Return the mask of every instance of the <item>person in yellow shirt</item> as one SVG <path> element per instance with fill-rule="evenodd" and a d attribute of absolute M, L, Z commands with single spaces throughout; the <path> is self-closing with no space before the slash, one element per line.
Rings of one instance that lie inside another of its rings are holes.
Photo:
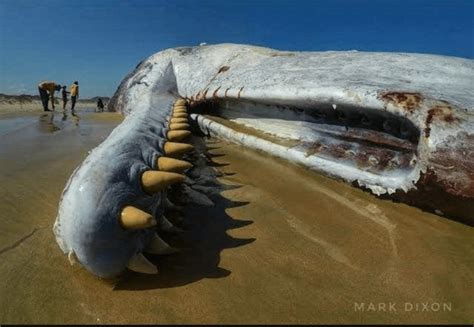
<path fill-rule="evenodd" d="M 78 81 L 76 81 L 70 86 L 71 102 L 71 111 L 74 111 L 76 101 L 79 96 L 79 88 Z"/>
<path fill-rule="evenodd" d="M 51 100 L 52 107 L 53 111 L 55 109 L 54 98 L 54 93 L 55 91 L 59 91 L 61 89 L 61 85 L 54 83 L 56 82 L 50 81 L 43 81 L 38 84 L 38 88 L 40 96 L 44 111 L 52 111 L 48 109 L 48 103 L 49 97 Z"/>

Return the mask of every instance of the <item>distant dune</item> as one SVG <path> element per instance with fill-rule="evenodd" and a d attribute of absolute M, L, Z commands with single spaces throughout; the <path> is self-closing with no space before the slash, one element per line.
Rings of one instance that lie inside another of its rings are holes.
<path fill-rule="evenodd" d="M 37 111 L 41 111 L 43 110 L 39 95 L 28 95 L 24 94 L 20 95 L 9 95 L 0 93 L 0 113 L 26 112 Z M 97 100 L 99 98 L 101 98 L 105 106 L 106 111 L 106 106 L 110 99 L 109 97 L 96 96 L 88 99 L 79 99 L 76 104 L 76 109 L 96 108 Z M 55 102 L 56 110 L 62 110 L 62 102 L 61 97 L 56 94 L 55 97 Z M 70 108 L 70 100 L 69 98 L 66 108 L 69 110 Z M 51 108 L 51 104 L 49 104 L 50 110 Z"/>

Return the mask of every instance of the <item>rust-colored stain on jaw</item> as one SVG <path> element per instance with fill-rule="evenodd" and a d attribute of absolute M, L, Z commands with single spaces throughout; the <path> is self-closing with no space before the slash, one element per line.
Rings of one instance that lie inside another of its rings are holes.
<path fill-rule="evenodd" d="M 305 155 L 307 157 L 318 153 L 326 147 L 326 146 L 322 144 L 319 142 L 315 142 L 310 146 Z"/>
<path fill-rule="evenodd" d="M 398 107 L 404 108 L 406 110 L 411 113 L 417 108 L 419 107 L 423 100 L 423 98 L 421 94 L 414 92 L 402 92 L 394 91 L 392 92 L 387 92 L 381 93 L 380 98 L 386 102 L 389 102 Z"/>
<path fill-rule="evenodd" d="M 450 114 L 446 114 L 444 117 L 444 120 L 449 123 L 451 123 L 455 121 L 456 119 L 453 115 L 452 113 L 448 113 Z"/>
<path fill-rule="evenodd" d="M 426 138 L 430 137 L 431 128 L 430 126 L 432 122 L 435 118 L 443 120 L 447 123 L 453 123 L 458 120 L 453 114 L 452 112 L 453 110 L 451 106 L 442 102 L 442 104 L 436 106 L 428 110 L 428 113 L 425 122 L 425 126 L 424 133 Z"/>
<path fill-rule="evenodd" d="M 433 153 L 429 162 L 437 168 L 431 172 L 436 179 L 431 182 L 443 188 L 446 192 L 456 196 L 463 197 L 465 200 L 470 198 L 471 202 L 474 197 L 474 161 L 471 159 L 474 154 L 474 135 L 467 132 L 460 132 L 455 135 L 449 136 L 446 141 L 439 145 Z"/>
<path fill-rule="evenodd" d="M 335 146 L 328 147 L 328 152 L 334 157 L 338 159 L 344 158 L 347 156 L 347 152 L 350 148 L 351 147 L 347 144 L 339 144 Z"/>

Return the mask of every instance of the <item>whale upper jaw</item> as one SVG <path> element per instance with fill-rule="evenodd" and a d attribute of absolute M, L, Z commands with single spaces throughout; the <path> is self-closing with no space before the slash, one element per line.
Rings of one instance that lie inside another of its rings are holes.
<path fill-rule="evenodd" d="M 224 44 L 219 45 L 171 49 L 156 54 L 141 63 L 123 82 L 111 101 L 109 108 L 127 114 L 136 110 L 144 95 L 152 98 L 151 85 L 158 85 L 163 89 L 169 88 L 176 95 L 187 99 L 192 107 L 199 108 L 196 113 L 212 107 L 217 115 L 283 139 L 299 139 L 309 147 L 316 151 L 323 146 L 319 156 L 356 169 L 367 178 L 371 170 L 380 176 L 379 181 L 386 179 L 386 183 L 368 183 L 362 175 L 343 178 L 367 187 L 377 194 L 393 193 L 399 190 L 405 192 L 413 189 L 423 174 L 437 175 L 436 179 L 444 185 L 447 192 L 456 196 L 474 197 L 472 167 L 464 155 L 454 158 L 457 152 L 469 154 L 472 150 L 472 132 L 474 128 L 472 114 L 474 100 L 470 87 L 474 70 L 473 60 L 441 56 L 398 53 L 334 52 L 283 52 L 265 48 L 242 45 Z M 282 131 L 280 123 L 305 123 L 305 129 L 299 131 L 298 126 Z M 323 149 L 328 140 L 339 141 Z M 366 149 L 367 142 L 381 145 Z M 325 171 L 332 176 L 338 176 L 337 172 Z M 386 151 L 395 147 L 395 152 Z M 326 136 L 318 139 L 317 134 Z"/>
<path fill-rule="evenodd" d="M 158 221 L 162 212 L 163 193 L 149 194 L 141 187 L 140 178 L 146 170 L 158 170 L 157 159 L 166 155 L 165 145 L 169 140 L 170 122 L 177 99 L 186 99 L 192 119 L 204 130 L 285 158 L 326 174 L 365 187 L 377 195 L 397 193 L 409 194 L 407 202 L 416 201 L 412 192 L 418 188 L 426 193 L 425 184 L 433 184 L 451 199 L 459 199 L 465 203 L 474 200 L 474 168 L 469 158 L 474 154 L 473 94 L 470 90 L 474 68 L 473 60 L 438 56 L 395 53 L 330 52 L 284 52 L 252 46 L 225 44 L 221 45 L 171 49 L 160 52 L 143 61 L 122 82 L 109 104 L 109 109 L 121 112 L 127 117 L 103 143 L 93 150 L 71 177 L 63 193 L 55 226 L 56 239 L 65 253 L 74 252 L 79 262 L 96 275 L 107 277 L 119 274 L 133 257 L 133 265 L 146 264 L 139 255 L 154 240 L 153 229 L 124 230 L 117 219 L 125 206 L 132 206 L 152 214 Z M 433 211 L 438 203 L 431 203 Z M 431 202 L 428 196 L 424 203 Z"/>

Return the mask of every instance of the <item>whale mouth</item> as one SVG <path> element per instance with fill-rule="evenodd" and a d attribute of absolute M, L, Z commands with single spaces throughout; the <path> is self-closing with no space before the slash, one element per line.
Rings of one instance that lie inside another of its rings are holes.
<path fill-rule="evenodd" d="M 317 158 L 325 161 L 329 165 L 345 166 L 365 176 L 399 179 L 410 175 L 416 168 L 418 160 L 418 145 L 421 131 L 408 119 L 380 109 L 327 103 L 316 104 L 310 107 L 277 105 L 270 103 L 231 99 L 218 99 L 199 103 L 193 106 L 190 112 L 200 115 L 204 119 L 232 130 L 236 134 L 248 135 L 289 149 L 296 150 L 307 158 Z M 385 193 L 373 188 L 374 193 Z M 214 134 L 218 134 L 218 129 L 214 129 Z"/>

